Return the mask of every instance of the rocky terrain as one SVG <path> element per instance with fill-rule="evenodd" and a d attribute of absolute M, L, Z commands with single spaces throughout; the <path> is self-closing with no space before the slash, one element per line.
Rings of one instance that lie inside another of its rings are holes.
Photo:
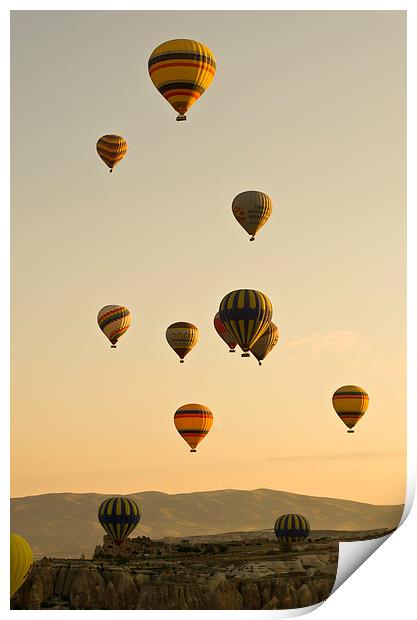
<path fill-rule="evenodd" d="M 339 533 L 335 536 L 313 536 L 310 542 L 295 545 L 290 552 L 281 552 L 276 541 L 260 534 L 258 538 L 241 536 L 227 539 L 206 541 L 174 540 L 157 545 L 155 554 L 146 553 L 146 544 L 139 555 L 127 557 L 109 555 L 106 545 L 97 548 L 93 560 L 71 560 L 44 558 L 36 562 L 28 579 L 11 601 L 11 609 L 147 609 L 151 610 L 174 609 L 194 610 L 203 609 L 285 609 L 308 606 L 326 599 L 332 590 L 337 570 Z M 356 533 L 356 540 L 385 534 L 385 532 Z"/>
<path fill-rule="evenodd" d="M 154 538 L 212 535 L 240 531 L 245 532 L 271 529 L 278 514 L 294 512 L 306 515 L 313 530 L 334 530 L 357 531 L 397 527 L 402 514 L 403 506 L 380 506 L 339 499 L 308 496 L 266 489 L 246 490 L 227 490 L 174 494 L 155 492 L 133 493 L 129 495 L 140 505 L 142 518 L 134 534 Z M 97 519 L 98 506 L 108 495 L 89 493 L 58 493 L 11 499 L 11 523 L 13 531 L 25 537 L 31 545 L 36 559 L 46 556 L 76 558 L 83 554 L 91 559 L 95 546 L 101 543 L 103 531 Z"/>

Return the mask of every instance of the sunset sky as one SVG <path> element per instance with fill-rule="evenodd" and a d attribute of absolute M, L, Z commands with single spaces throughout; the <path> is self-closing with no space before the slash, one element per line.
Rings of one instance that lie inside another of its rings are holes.
<path fill-rule="evenodd" d="M 404 502 L 406 463 L 405 440 L 405 137 L 405 11 L 135 12 L 20 11 L 12 13 L 12 375 L 12 497 L 62 491 L 116 493 L 156 490 L 171 493 L 228 488 L 266 488 L 385 504 Z M 174 111 L 155 89 L 146 71 L 148 56 L 159 43 L 172 38 L 194 38 L 209 46 L 217 59 L 217 73 L 210 88 L 189 112 L 187 122 L 177 124 Z M 213 329 L 212 320 L 225 293 L 238 288 L 255 288 L 271 298 L 281 341 L 260 368 L 254 360 L 232 355 Z M 233 196 L 249 188 L 264 191 L 273 198 L 273 215 L 253 244 L 230 212 Z M 180 405 L 195 402 L 207 405 L 214 414 L 213 429 L 193 455 L 174 427 L 173 414 Z M 346 384 L 360 385 L 370 394 L 370 408 L 351 436 L 333 411 L 331 397 L 336 388 Z M 122 304 L 132 311 L 132 326 L 114 351 L 97 326 L 97 311 L 106 304 Z M 200 328 L 200 341 L 182 365 L 165 340 L 166 326 L 176 321 L 190 321 Z M 128 154 L 111 176 L 95 152 L 96 139 L 107 133 L 121 134 L 128 142 Z"/>

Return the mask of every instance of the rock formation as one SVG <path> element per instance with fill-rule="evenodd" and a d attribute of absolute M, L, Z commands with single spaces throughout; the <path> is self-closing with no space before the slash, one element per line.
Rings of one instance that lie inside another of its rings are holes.
<path fill-rule="evenodd" d="M 338 552 L 338 541 L 306 543 L 299 550 L 284 554 L 278 552 L 276 542 L 265 539 L 250 546 L 232 541 L 225 550 L 225 545 L 186 546 L 188 545 L 166 546 L 162 556 L 151 553 L 146 556 L 112 557 L 97 553 L 94 560 L 75 560 L 43 559 L 36 562 L 29 578 L 12 600 L 12 609 L 118 609 L 181 610 L 216 609 L 285 609 L 312 605 L 322 601 L 330 594 L 336 575 Z"/>

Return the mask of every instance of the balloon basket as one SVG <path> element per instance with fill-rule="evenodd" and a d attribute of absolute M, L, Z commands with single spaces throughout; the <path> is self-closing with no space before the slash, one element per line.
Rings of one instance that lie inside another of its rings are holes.
<path fill-rule="evenodd" d="M 182 359 L 181 358 L 180 363 L 184 363 L 184 360 Z"/>
<path fill-rule="evenodd" d="M 195 454 L 196 450 L 197 449 L 191 449 L 190 452 L 193 453 L 194 452 Z"/>
<path fill-rule="evenodd" d="M 354 433 L 354 430 L 348 430 L 347 433 Z"/>
<path fill-rule="evenodd" d="M 185 121 L 187 117 L 185 116 L 187 115 L 179 114 L 176 118 L 177 121 Z"/>
<path fill-rule="evenodd" d="M 109 171 L 111 174 L 113 171 L 112 167 Z"/>
<path fill-rule="evenodd" d="M 262 367 L 262 362 L 261 361 L 258 362 L 260 367 L 261 365 Z"/>
<path fill-rule="evenodd" d="M 117 345 L 113 344 L 112 343 L 111 348 L 116 348 L 116 346 Z"/>
<path fill-rule="evenodd" d="M 250 357 L 250 353 L 246 352 L 244 353 L 243 354 L 242 352 L 241 357 Z"/>
<path fill-rule="evenodd" d="M 233 349 L 229 349 L 230 354 L 231 353 L 235 353 L 235 350 Z"/>
<path fill-rule="evenodd" d="M 255 238 L 253 235 L 250 239 L 250 241 L 254 241 L 255 239 Z"/>

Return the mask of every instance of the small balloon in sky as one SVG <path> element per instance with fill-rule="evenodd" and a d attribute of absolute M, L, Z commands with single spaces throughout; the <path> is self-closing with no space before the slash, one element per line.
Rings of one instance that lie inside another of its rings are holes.
<path fill-rule="evenodd" d="M 110 168 L 110 172 L 112 172 L 114 167 L 124 158 L 127 152 L 127 142 L 123 137 L 112 134 L 102 136 L 97 142 L 96 149 L 98 154 L 105 164 Z"/>
<path fill-rule="evenodd" d="M 180 363 L 184 363 L 185 356 L 194 348 L 198 341 L 199 337 L 199 331 L 197 327 L 191 323 L 187 322 L 176 322 L 169 326 L 166 331 L 166 340 L 171 347 L 180 358 Z"/>
<path fill-rule="evenodd" d="M 268 220 L 272 213 L 272 199 L 266 194 L 259 191 L 244 191 L 236 196 L 232 203 L 232 212 L 236 219 L 250 236 L 250 241 L 255 241 L 255 236 Z"/>
<path fill-rule="evenodd" d="M 360 420 L 367 410 L 369 402 L 369 397 L 366 391 L 362 388 L 352 385 L 346 385 L 336 390 L 332 398 L 333 406 L 337 414 L 342 421 L 348 428 L 348 433 L 352 433 L 354 432 L 353 428 Z"/>
<path fill-rule="evenodd" d="M 99 327 L 111 343 L 111 348 L 116 348 L 116 344 L 120 337 L 129 329 L 131 322 L 131 315 L 129 310 L 123 306 L 115 305 L 107 305 L 100 310 L 97 317 Z"/>
<path fill-rule="evenodd" d="M 195 452 L 198 445 L 206 436 L 212 427 L 213 421 L 213 415 L 209 408 L 204 405 L 192 403 L 181 406 L 174 414 L 174 423 L 177 430 L 182 437 L 191 448 L 190 452 Z"/>

